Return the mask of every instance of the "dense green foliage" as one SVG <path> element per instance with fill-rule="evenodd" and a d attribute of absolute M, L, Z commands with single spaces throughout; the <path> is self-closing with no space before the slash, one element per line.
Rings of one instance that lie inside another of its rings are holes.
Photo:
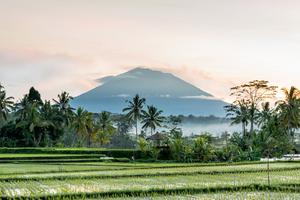
<path fill-rule="evenodd" d="M 71 107 L 70 102 L 73 98 L 66 92 L 62 92 L 54 101 L 43 101 L 39 92 L 32 87 L 26 95 L 18 102 L 13 102 L 13 97 L 7 97 L 4 87 L 0 85 L 0 146 L 5 147 L 95 147 L 137 149 L 135 150 L 101 150 L 106 152 L 95 151 L 99 153 L 119 158 L 128 158 L 148 160 L 175 160 L 179 162 L 200 162 L 257 160 L 263 157 L 280 157 L 285 154 L 299 152 L 299 145 L 295 139 L 297 135 L 297 131 L 300 126 L 300 93 L 297 88 L 283 89 L 285 98 L 276 102 L 274 98 L 278 87 L 268 85 L 268 81 L 259 81 L 255 80 L 243 85 L 233 87 L 231 95 L 236 98 L 233 103 L 225 107 L 228 119 L 234 124 L 241 124 L 241 133 L 230 133 L 225 132 L 219 137 L 214 137 L 209 133 L 203 133 L 199 135 L 185 136 L 180 127 L 181 122 L 186 118 L 182 116 L 175 116 L 163 117 L 163 111 L 153 106 L 146 106 L 146 99 L 136 95 L 123 110 L 125 114 L 115 115 L 107 112 L 91 113 L 80 107 L 76 110 Z M 135 130 L 135 137 L 131 132 L 133 126 Z M 142 123 L 140 132 L 139 129 L 138 123 Z M 160 132 L 155 132 L 158 128 Z"/>

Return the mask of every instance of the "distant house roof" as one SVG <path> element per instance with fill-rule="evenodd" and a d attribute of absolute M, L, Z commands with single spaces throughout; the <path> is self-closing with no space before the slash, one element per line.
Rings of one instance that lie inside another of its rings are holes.
<path fill-rule="evenodd" d="M 166 137 L 164 134 L 157 132 L 156 133 L 148 137 L 147 140 L 154 140 L 152 141 L 157 140 L 155 141 L 160 140 L 164 140 Z"/>

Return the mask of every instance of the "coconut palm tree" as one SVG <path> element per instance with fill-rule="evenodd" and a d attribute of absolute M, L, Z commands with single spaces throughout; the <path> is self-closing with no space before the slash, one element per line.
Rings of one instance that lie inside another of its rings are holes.
<path fill-rule="evenodd" d="M 108 131 L 113 128 L 114 128 L 113 123 L 111 116 L 112 115 L 108 112 L 104 111 L 100 113 L 97 124 L 99 128 L 103 130 L 104 131 Z"/>
<path fill-rule="evenodd" d="M 281 90 L 284 92 L 285 98 L 284 100 L 281 100 L 277 102 L 277 109 L 280 113 L 280 118 L 282 122 L 282 123 L 286 128 L 288 132 L 291 137 L 294 137 L 294 130 L 300 127 L 300 90 L 293 86 L 290 89 L 284 88 Z"/>
<path fill-rule="evenodd" d="M 225 106 L 225 109 L 227 113 L 226 117 L 230 117 L 231 121 L 232 121 L 231 124 L 242 124 L 242 132 L 244 137 L 247 133 L 247 129 L 246 128 L 248 124 L 249 120 L 249 113 L 248 104 L 243 100 L 238 101 L 234 102 L 234 104 L 231 104 L 227 106 Z"/>
<path fill-rule="evenodd" d="M 30 144 L 32 141 L 34 146 L 38 147 L 40 144 L 43 137 L 45 136 L 47 127 L 55 125 L 49 120 L 42 117 L 40 110 L 39 102 L 33 102 L 35 103 L 31 103 L 26 106 L 26 111 L 27 115 L 25 115 L 23 119 L 18 122 L 17 125 L 18 128 L 22 128 L 25 136 L 26 136 L 26 144 Z"/>
<path fill-rule="evenodd" d="M 69 125 L 71 121 L 73 114 L 73 110 L 74 110 L 70 105 L 70 101 L 74 98 L 70 96 L 69 93 L 65 92 L 62 92 L 62 93 L 58 95 L 58 100 L 53 99 L 54 103 L 55 102 L 54 106 L 58 108 L 64 118 L 64 123 L 65 125 Z"/>
<path fill-rule="evenodd" d="M 16 116 L 18 116 L 19 120 L 25 120 L 29 112 L 27 111 L 30 110 L 31 103 L 28 100 L 28 95 L 26 94 L 20 101 L 16 103 L 15 108 L 16 112 Z"/>
<path fill-rule="evenodd" d="M 6 93 L 3 86 L 0 83 L 0 123 L 1 121 L 5 121 L 7 120 L 7 116 L 9 112 L 10 112 L 13 107 L 13 97 L 8 97 L 7 98 Z"/>
<path fill-rule="evenodd" d="M 100 143 L 101 146 L 109 142 L 111 138 L 112 135 L 116 132 L 116 128 L 113 125 L 113 121 L 112 121 L 110 113 L 105 111 L 100 113 L 97 124 L 98 129 L 96 134 L 96 138 Z"/>
<path fill-rule="evenodd" d="M 70 106 L 70 101 L 74 98 L 70 96 L 69 93 L 65 92 L 62 92 L 62 93 L 58 95 L 58 100 L 53 99 L 53 100 L 60 109 L 60 110 L 64 111 L 68 109 Z"/>
<path fill-rule="evenodd" d="M 138 139 L 138 123 L 141 118 L 142 114 L 142 110 L 146 100 L 144 99 L 146 98 L 140 98 L 138 94 L 136 94 L 134 98 L 130 101 L 127 103 L 129 103 L 128 107 L 124 108 L 123 111 L 124 112 L 128 112 L 126 113 L 126 117 L 129 121 L 133 121 L 135 122 L 136 134 L 136 143 Z"/>
<path fill-rule="evenodd" d="M 256 119 L 257 125 L 260 127 L 269 121 L 272 116 L 273 111 L 270 107 L 270 103 L 269 102 L 266 102 L 262 103 L 262 110 L 257 113 L 255 117 Z"/>
<path fill-rule="evenodd" d="M 156 107 L 152 106 L 147 106 L 147 111 L 143 110 L 142 113 L 142 121 L 143 125 L 142 128 L 145 129 L 150 128 L 151 132 L 151 136 L 157 127 L 161 127 L 161 123 L 165 122 L 164 121 L 164 117 L 162 116 L 161 115 L 163 111 L 162 110 L 158 110 Z"/>
<path fill-rule="evenodd" d="M 41 118 L 50 122 L 51 122 L 52 126 L 49 126 L 48 129 L 48 133 L 47 133 L 51 140 L 55 142 L 60 140 L 64 132 L 63 127 L 64 118 L 61 115 L 57 107 L 51 105 L 51 102 L 47 100 L 45 100 L 45 101 L 43 104 L 40 108 Z"/>
<path fill-rule="evenodd" d="M 80 137 L 85 138 L 88 136 L 88 123 L 89 113 L 81 107 L 79 107 L 76 111 L 75 115 L 74 113 L 74 118 L 72 122 L 72 127 L 73 127 L 75 131 Z"/>
<path fill-rule="evenodd" d="M 92 113 L 88 112 L 87 114 L 86 121 L 87 133 L 88 147 L 91 147 L 92 141 L 96 132 L 97 132 L 97 129 L 95 125 L 94 118 Z"/>

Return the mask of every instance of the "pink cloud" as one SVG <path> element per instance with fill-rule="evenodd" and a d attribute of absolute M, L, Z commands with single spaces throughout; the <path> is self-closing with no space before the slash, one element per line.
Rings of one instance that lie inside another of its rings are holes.
<path fill-rule="evenodd" d="M 233 86 L 237 85 L 237 81 L 233 81 L 228 77 L 221 75 L 217 75 L 215 74 L 213 75 L 207 71 L 197 68 L 199 67 L 194 67 L 185 65 L 178 67 L 172 66 L 158 67 L 158 69 L 167 72 L 171 73 L 175 75 L 205 91 L 214 95 L 215 97 L 230 101 L 229 94 L 229 89 Z"/>

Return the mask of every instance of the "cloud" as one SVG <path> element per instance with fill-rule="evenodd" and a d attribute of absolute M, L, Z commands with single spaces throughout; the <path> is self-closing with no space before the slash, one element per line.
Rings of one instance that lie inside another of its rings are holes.
<path fill-rule="evenodd" d="M 300 34 L 299 22 L 300 18 L 299 10 L 300 2 L 292 1 L 230 1 L 193 0 L 183 1 L 177 0 L 157 1 L 92 1 L 88 3 L 84 1 L 43 1 L 30 0 L 26 1 L 10 0 L 3 0 L 0 4 L 0 22 L 1 26 L 0 37 L 0 79 L 14 96 L 20 96 L 27 91 L 28 87 L 34 85 L 42 89 L 46 97 L 51 97 L 61 90 L 67 90 L 74 95 L 78 94 L 92 88 L 96 83 L 95 79 L 109 75 L 114 75 L 122 73 L 136 66 L 142 65 L 172 73 L 219 98 L 228 99 L 230 87 L 254 79 L 267 79 L 280 86 L 296 85 L 300 83 L 298 76 L 300 63 L 299 58 Z"/>
<path fill-rule="evenodd" d="M 202 69 L 206 67 L 189 66 L 185 65 L 179 66 L 164 65 L 166 66 L 161 66 L 155 67 L 159 70 L 163 70 L 162 71 L 171 73 L 186 81 L 207 92 L 219 99 L 222 99 L 228 101 L 232 101 L 229 97 L 229 89 L 234 86 L 239 84 L 237 83 L 241 80 L 237 79 L 232 80 L 230 76 L 227 75 L 229 74 L 215 74 L 213 75 L 206 70 Z"/>
<path fill-rule="evenodd" d="M 115 95 L 115 97 L 119 97 L 124 98 L 130 97 L 132 95 L 126 94 L 118 94 L 120 95 Z"/>
<path fill-rule="evenodd" d="M 36 87 L 41 92 L 43 97 L 49 99 L 54 97 L 63 90 L 72 91 L 72 93 L 79 93 L 89 88 L 94 86 L 93 81 L 88 79 L 88 77 L 83 77 L 83 70 L 82 66 L 86 65 L 83 59 L 65 54 L 49 54 L 42 52 L 29 50 L 25 51 L 8 51 L 0 50 L 0 65 L 1 71 L 0 76 L 0 80 L 5 85 L 8 93 L 19 98 L 32 86 Z"/>
<path fill-rule="evenodd" d="M 160 96 L 160 97 L 165 98 L 170 98 L 172 96 L 169 94 L 163 94 L 161 95 Z"/>
<path fill-rule="evenodd" d="M 209 96 L 210 97 L 206 96 L 183 96 L 179 98 L 188 99 L 200 99 L 215 100 L 220 100 L 218 98 Z"/>

